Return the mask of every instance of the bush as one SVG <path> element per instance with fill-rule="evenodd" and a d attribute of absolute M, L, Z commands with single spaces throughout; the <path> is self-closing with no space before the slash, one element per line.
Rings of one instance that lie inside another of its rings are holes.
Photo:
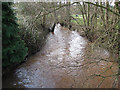
<path fill-rule="evenodd" d="M 25 55 L 26 57 L 27 51 L 27 47 L 26 49 L 24 41 L 20 39 L 18 26 L 16 22 L 16 18 L 14 14 L 12 7 L 11 9 L 11 4 L 13 3 L 5 2 L 3 3 L 2 4 L 2 56 L 3 54 L 2 61 L 2 66 L 4 67 L 15 64 L 15 63 L 19 63 L 24 60 Z"/>
<path fill-rule="evenodd" d="M 20 33 L 19 33 L 22 39 L 23 40 L 24 40 L 26 45 L 28 48 L 28 56 L 32 56 L 30 55 L 34 54 L 42 49 L 42 46 L 44 46 L 46 40 L 46 36 L 47 36 L 49 32 L 48 28 L 51 26 L 52 26 L 50 20 L 49 21 L 50 17 L 48 19 L 48 16 L 44 17 L 48 20 L 44 20 L 44 18 L 40 15 L 38 15 L 40 11 L 41 12 L 43 13 L 44 11 L 43 12 L 43 7 L 41 7 L 41 4 L 43 3 L 36 3 L 32 2 L 28 3 L 24 2 L 23 3 L 21 2 L 19 3 L 17 3 L 13 4 L 13 8 L 15 8 L 16 14 L 17 19 L 18 17 L 18 22 L 20 30 Z M 37 18 L 36 20 L 36 16 L 40 16 Z"/>

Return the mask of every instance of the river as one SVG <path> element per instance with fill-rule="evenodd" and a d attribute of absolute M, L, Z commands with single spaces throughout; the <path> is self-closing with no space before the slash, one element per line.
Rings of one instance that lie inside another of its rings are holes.
<path fill-rule="evenodd" d="M 117 82 L 118 84 L 117 77 L 113 75 L 116 74 L 118 69 L 117 67 L 117 63 L 113 62 L 114 58 L 112 57 L 108 51 L 102 48 L 98 48 L 92 51 L 90 48 L 91 43 L 86 39 L 80 36 L 78 32 L 74 31 L 71 31 L 66 28 L 62 27 L 61 28 L 59 24 L 55 27 L 55 31 L 54 35 L 51 33 L 47 36 L 46 43 L 40 52 L 39 52 L 32 56 L 27 59 L 27 61 L 14 70 L 12 71 L 7 75 L 3 77 L 3 88 L 100 88 L 107 88 L 118 87 Z"/>

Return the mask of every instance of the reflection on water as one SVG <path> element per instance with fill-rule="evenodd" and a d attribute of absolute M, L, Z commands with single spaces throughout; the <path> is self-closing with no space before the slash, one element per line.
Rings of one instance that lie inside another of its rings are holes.
<path fill-rule="evenodd" d="M 90 47 L 89 49 L 88 41 L 82 37 L 76 32 L 67 30 L 66 28 L 61 27 L 58 24 L 55 28 L 55 33 L 53 36 L 50 32 L 46 41 L 46 44 L 42 50 L 35 55 L 30 57 L 27 61 L 12 72 L 4 77 L 3 78 L 3 87 L 25 88 L 94 88 L 98 87 L 107 88 L 113 87 L 113 83 L 117 83 L 117 82 L 114 82 L 116 78 L 115 76 L 113 77 L 102 78 L 101 76 L 96 76 L 99 75 L 108 76 L 116 73 L 117 71 L 117 64 L 112 62 L 109 62 L 109 57 L 110 55 L 108 51 L 104 49 L 99 48 L 91 52 Z M 117 84 L 115 85 L 114 86 L 117 87 Z"/>
<path fill-rule="evenodd" d="M 70 49 L 69 47 L 70 51 L 70 55 L 71 57 L 75 57 L 75 58 L 79 56 L 77 55 L 83 55 L 83 50 L 85 47 L 86 43 L 84 39 L 84 38 L 81 37 L 77 32 L 73 31 L 72 30 L 71 37 L 69 38 L 73 39 L 69 42 L 70 45 Z"/>

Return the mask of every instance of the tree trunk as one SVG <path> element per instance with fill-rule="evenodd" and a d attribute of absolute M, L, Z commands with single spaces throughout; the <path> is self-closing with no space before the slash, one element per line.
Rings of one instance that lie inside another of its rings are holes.
<path fill-rule="evenodd" d="M 97 28 L 97 13 L 98 7 L 96 5 L 95 10 L 95 20 L 94 23 L 95 21 L 94 27 Z M 95 3 L 98 4 L 98 2 Z"/>
<path fill-rule="evenodd" d="M 57 3 L 55 2 L 53 2 L 54 8 L 54 18 L 55 16 L 54 20 L 55 18 L 54 22 L 55 24 L 58 20 L 57 21 L 56 9 L 55 11 Z"/>
<path fill-rule="evenodd" d="M 90 4 L 88 2 L 88 6 L 87 10 L 88 8 L 87 19 L 87 25 L 89 28 L 89 24 L 90 14 Z"/>
<path fill-rule="evenodd" d="M 70 17 L 70 2 L 67 2 L 68 6 L 66 6 L 66 21 L 68 25 L 66 26 L 70 27 L 70 20 L 71 22 Z"/>
<path fill-rule="evenodd" d="M 108 17 L 109 14 L 108 9 L 106 9 L 106 16 L 105 14 L 106 18 L 106 27 L 108 27 L 109 19 L 109 15 Z M 107 0 L 105 4 L 106 6 L 106 8 L 109 8 L 109 2 Z"/>
<path fill-rule="evenodd" d="M 45 28 L 46 20 L 45 9 L 44 7 L 43 12 L 43 18 L 42 23 L 44 26 L 43 31 Z M 44 5 L 46 4 L 44 3 L 43 3 Z"/>

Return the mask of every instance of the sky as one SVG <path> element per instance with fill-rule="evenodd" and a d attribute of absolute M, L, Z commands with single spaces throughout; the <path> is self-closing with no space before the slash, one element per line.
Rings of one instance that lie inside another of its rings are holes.
<path fill-rule="evenodd" d="M 100 1 L 105 2 L 106 0 L 5 0 L 3 1 L 8 1 L 21 2 L 55 2 L 60 1 L 58 2 L 63 1 L 61 2 L 67 1 L 75 2 L 79 1 L 77 2 L 84 1 L 91 2 L 96 1 Z M 120 0 L 108 0 L 110 2 L 120 1 Z M 114 5 L 114 3 L 111 4 Z"/>

